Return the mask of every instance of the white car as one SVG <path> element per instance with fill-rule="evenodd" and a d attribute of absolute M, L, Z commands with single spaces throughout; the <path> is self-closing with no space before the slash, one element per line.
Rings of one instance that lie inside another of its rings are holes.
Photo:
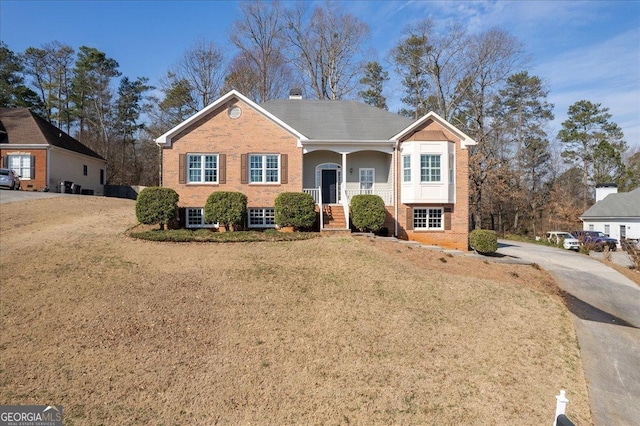
<path fill-rule="evenodd" d="M 547 241 L 557 245 L 562 241 L 563 247 L 569 250 L 579 251 L 580 246 L 579 244 L 579 240 L 573 237 L 569 232 L 557 231 L 551 231 L 546 233 L 546 237 Z"/>

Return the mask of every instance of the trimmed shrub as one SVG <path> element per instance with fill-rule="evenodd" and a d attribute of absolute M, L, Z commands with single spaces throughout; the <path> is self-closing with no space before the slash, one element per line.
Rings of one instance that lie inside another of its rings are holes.
<path fill-rule="evenodd" d="M 275 200 L 275 220 L 277 225 L 281 227 L 292 227 L 296 230 L 310 228 L 314 225 L 316 218 L 314 198 L 310 194 L 299 192 L 283 192 L 278 195 Z"/>
<path fill-rule="evenodd" d="M 140 223 L 150 225 L 155 224 L 159 224 L 161 230 L 164 230 L 164 226 L 177 216 L 179 196 L 176 191 L 170 188 L 156 187 L 146 187 L 138 195 L 136 202 L 136 215 L 137 219 Z"/>
<path fill-rule="evenodd" d="M 497 235 L 495 231 L 487 230 L 473 230 L 470 234 L 470 244 L 473 249 L 479 253 L 484 254 L 488 254 L 496 252 L 498 248 Z"/>
<path fill-rule="evenodd" d="M 221 191 L 212 193 L 208 198 L 204 207 L 205 223 L 218 223 L 224 226 L 229 231 L 235 230 L 241 228 L 245 220 L 247 209 L 247 197 L 243 193 L 237 192 L 232 192 Z"/>
<path fill-rule="evenodd" d="M 379 196 L 375 195 L 362 194 L 364 195 L 355 195 L 351 200 L 351 216 L 352 222 L 355 228 L 362 232 L 376 232 L 381 229 L 386 217 L 386 211 L 383 199 Z"/>

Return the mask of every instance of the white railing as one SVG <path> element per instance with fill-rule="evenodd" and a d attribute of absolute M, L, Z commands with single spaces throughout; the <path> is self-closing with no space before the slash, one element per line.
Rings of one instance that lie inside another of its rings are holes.
<path fill-rule="evenodd" d="M 346 196 L 350 205 L 351 198 L 356 195 L 377 195 L 381 197 L 386 205 L 393 205 L 393 191 L 390 189 L 386 190 L 356 189 L 348 189 L 344 192 L 346 192 Z"/>
<path fill-rule="evenodd" d="M 308 189 L 303 189 L 303 192 L 309 194 L 313 197 L 315 203 L 317 204 L 321 204 L 321 192 L 320 188 L 306 188 Z"/>
<path fill-rule="evenodd" d="M 380 196 L 383 200 L 386 205 L 393 205 L 393 192 L 391 189 L 385 190 L 376 190 L 354 189 L 347 189 L 345 193 L 350 205 L 351 198 L 356 195 L 367 194 L 371 194 Z M 307 188 L 302 191 L 309 194 L 313 197 L 315 204 L 320 204 L 321 200 L 321 188 Z M 338 203 L 340 203 L 340 197 L 339 197 Z"/>

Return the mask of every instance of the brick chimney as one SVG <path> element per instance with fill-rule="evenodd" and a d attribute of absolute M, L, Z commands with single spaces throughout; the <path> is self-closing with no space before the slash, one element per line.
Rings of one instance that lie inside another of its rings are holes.
<path fill-rule="evenodd" d="M 302 91 L 299 87 L 295 87 L 290 90 L 289 99 L 294 100 L 298 100 L 302 99 Z"/>

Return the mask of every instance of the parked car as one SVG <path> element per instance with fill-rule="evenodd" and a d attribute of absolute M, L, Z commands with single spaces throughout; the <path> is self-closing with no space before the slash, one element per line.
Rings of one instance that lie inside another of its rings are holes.
<path fill-rule="evenodd" d="M 616 251 L 618 242 L 616 239 L 606 236 L 603 232 L 597 231 L 586 231 L 575 231 L 571 234 L 580 241 L 580 243 L 589 249 L 592 249 L 598 251 L 603 251 L 608 246 L 611 251 Z"/>
<path fill-rule="evenodd" d="M 560 231 L 551 231 L 546 233 L 546 240 L 554 244 L 559 245 L 561 241 L 564 248 L 570 250 L 579 251 L 580 245 L 578 239 L 573 236 L 568 232 Z"/>
<path fill-rule="evenodd" d="M 4 168 L 0 168 L 0 187 L 4 187 L 8 188 L 12 190 L 19 190 L 21 187 L 21 183 L 20 178 L 12 169 Z"/>

